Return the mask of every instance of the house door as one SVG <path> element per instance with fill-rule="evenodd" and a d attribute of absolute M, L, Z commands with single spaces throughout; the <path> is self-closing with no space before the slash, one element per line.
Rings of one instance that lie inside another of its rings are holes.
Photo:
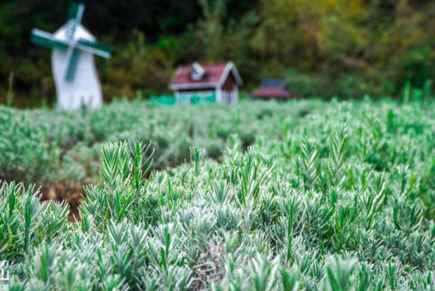
<path fill-rule="evenodd" d="M 222 102 L 225 103 L 231 103 L 232 101 L 232 92 L 230 91 L 222 91 Z"/>

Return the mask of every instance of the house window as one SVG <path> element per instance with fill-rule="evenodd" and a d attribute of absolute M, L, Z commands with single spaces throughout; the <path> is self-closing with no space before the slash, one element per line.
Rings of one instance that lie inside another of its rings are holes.
<path fill-rule="evenodd" d="M 195 70 L 192 70 L 191 73 L 191 78 L 194 80 L 201 80 L 202 78 L 202 74 L 201 74 Z"/>

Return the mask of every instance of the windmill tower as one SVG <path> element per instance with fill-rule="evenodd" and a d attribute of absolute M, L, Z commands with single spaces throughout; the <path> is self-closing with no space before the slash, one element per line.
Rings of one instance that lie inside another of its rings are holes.
<path fill-rule="evenodd" d="M 94 61 L 94 55 L 106 58 L 111 58 L 111 49 L 108 45 L 97 42 L 95 37 L 81 24 L 84 8 L 84 4 L 71 3 L 66 24 L 61 27 L 53 34 L 48 33 L 37 29 L 32 30 L 31 41 L 38 45 L 52 49 L 52 57 L 51 55 L 52 69 L 57 93 L 59 109 L 76 109 L 84 105 L 93 108 L 99 108 L 103 101 L 101 87 L 97 74 Z"/>

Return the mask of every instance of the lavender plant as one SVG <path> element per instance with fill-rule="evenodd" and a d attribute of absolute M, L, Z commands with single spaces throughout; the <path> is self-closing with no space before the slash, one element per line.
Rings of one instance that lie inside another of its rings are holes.
<path fill-rule="evenodd" d="M 80 219 L 74 223 L 66 223 L 66 207 L 52 202 L 38 204 L 35 195 L 36 189 L 4 181 L 0 193 L 1 259 L 10 262 L 12 276 L 9 284 L 11 290 L 289 290 L 433 290 L 435 286 L 435 189 L 432 176 L 435 165 L 435 113 L 414 103 L 402 105 L 386 101 L 380 102 L 362 101 L 357 103 L 339 102 L 324 105 L 322 110 L 299 121 L 284 117 L 279 109 L 276 117 L 264 117 L 253 146 L 245 147 L 241 135 L 228 135 L 220 160 L 210 159 L 207 150 L 192 146 L 189 160 L 175 167 L 150 171 L 152 162 L 160 159 L 158 147 L 152 155 L 153 144 L 122 140 L 105 144 L 102 148 L 98 182 L 85 187 L 85 198 L 80 207 Z M 214 114 L 222 114 L 222 120 L 232 118 L 218 106 Z M 254 107 L 262 104 L 248 104 Z"/>

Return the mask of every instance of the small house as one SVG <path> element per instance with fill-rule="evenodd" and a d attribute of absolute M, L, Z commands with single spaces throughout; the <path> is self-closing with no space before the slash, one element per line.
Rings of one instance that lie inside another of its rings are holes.
<path fill-rule="evenodd" d="M 242 80 L 235 66 L 232 62 L 209 64 L 200 64 L 196 62 L 189 65 L 184 65 L 178 68 L 170 84 L 170 89 L 174 91 L 174 94 L 177 101 L 184 101 L 196 103 L 196 102 L 205 101 L 220 103 L 232 103 L 237 102 L 239 87 L 243 85 Z"/>
<path fill-rule="evenodd" d="M 285 89 L 285 84 L 283 79 L 263 79 L 261 82 L 260 88 L 256 90 L 252 93 L 252 97 L 258 99 L 268 100 L 272 99 L 281 100 L 286 100 L 292 98 L 293 94 Z"/>

